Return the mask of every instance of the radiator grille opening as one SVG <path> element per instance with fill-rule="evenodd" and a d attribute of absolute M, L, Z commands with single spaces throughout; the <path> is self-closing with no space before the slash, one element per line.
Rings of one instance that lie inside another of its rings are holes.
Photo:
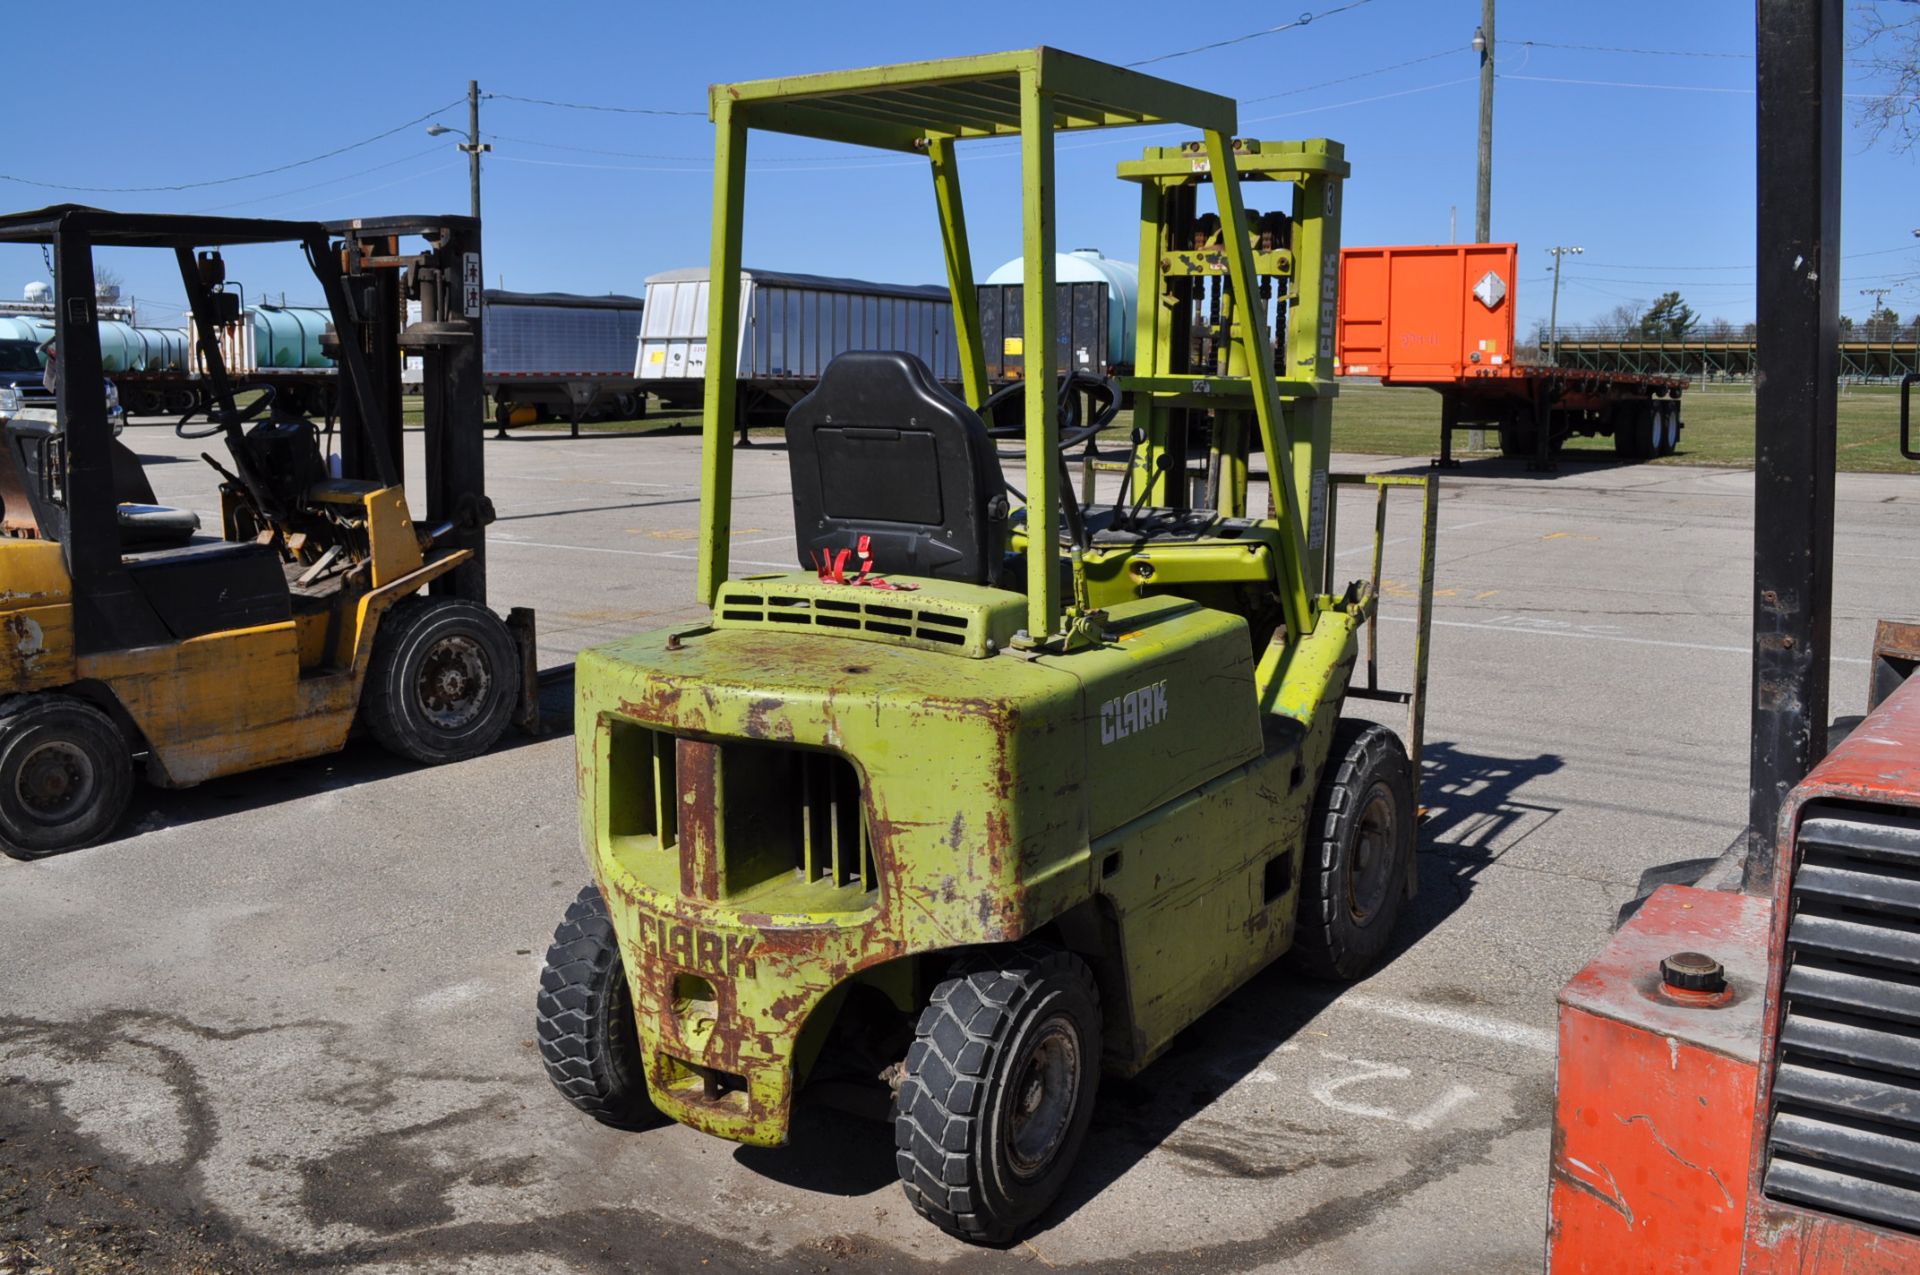
<path fill-rule="evenodd" d="M 1769 1197 L 1920 1235 L 1920 818 L 1912 813 L 1823 803 L 1809 808 L 1799 827 L 1786 943 L 1782 1017 L 1768 1130 L 1764 1191 Z"/>
<path fill-rule="evenodd" d="M 823 751 L 756 742 L 733 742 L 719 745 L 719 799 L 722 811 L 719 852 L 721 889 L 732 897 L 773 882 L 863 892 L 875 890 L 877 878 L 859 771 L 846 757 Z"/>
<path fill-rule="evenodd" d="M 769 887 L 807 887 L 858 895 L 876 891 L 878 879 L 860 772 L 848 758 L 827 751 L 759 741 L 735 740 L 706 744 L 616 719 L 607 719 L 607 834 L 613 838 L 656 837 L 658 847 L 711 863 L 711 882 L 727 898 Z M 696 805 L 708 791 L 713 807 L 710 835 Z M 769 909 L 812 906 L 798 896 L 766 902 Z"/>
<path fill-rule="evenodd" d="M 608 719 L 607 778 L 608 834 L 614 837 L 657 836 L 662 849 L 671 849 L 678 844 L 678 813 L 675 739 L 671 735 L 617 719 Z"/>

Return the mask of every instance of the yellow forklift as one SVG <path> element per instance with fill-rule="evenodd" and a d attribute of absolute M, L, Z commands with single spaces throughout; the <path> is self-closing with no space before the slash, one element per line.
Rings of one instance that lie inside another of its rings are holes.
<path fill-rule="evenodd" d="M 484 529 L 493 512 L 483 493 L 479 222 L 467 217 L 393 218 L 332 223 L 122 213 L 68 205 L 0 217 L 0 242 L 44 244 L 55 262 L 57 378 L 54 409 L 26 407 L 9 391 L 0 401 L 0 850 L 23 859 L 94 844 L 112 833 L 130 797 L 136 757 L 151 782 L 169 788 L 342 749 L 357 721 L 390 750 L 423 764 L 456 761 L 488 750 L 516 717 L 531 718 L 532 612 L 510 626 L 485 605 Z M 158 506 L 137 458 L 112 431 L 97 331 L 94 249 L 149 248 L 173 253 L 190 301 L 197 354 L 212 408 L 175 425 L 182 438 L 221 438 L 227 459 L 202 454 L 219 476 L 220 534 L 201 534 L 197 514 Z M 223 337 L 248 320 L 227 281 L 220 246 L 290 243 L 303 252 L 329 307 L 340 383 L 338 428 L 283 409 L 270 382 L 237 380 L 228 370 Z M 401 351 L 423 358 L 426 518 L 416 521 L 402 473 Z M 407 299 L 421 302 L 422 320 L 403 328 Z"/>

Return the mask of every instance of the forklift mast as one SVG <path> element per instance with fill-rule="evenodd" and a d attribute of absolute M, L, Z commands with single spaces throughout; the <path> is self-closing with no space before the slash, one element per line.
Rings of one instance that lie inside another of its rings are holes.
<path fill-rule="evenodd" d="M 480 222 L 470 216 L 399 216 L 330 222 L 326 228 L 341 250 L 314 266 L 321 276 L 336 311 L 361 316 L 356 393 L 342 396 L 343 475 L 376 479 L 389 457 L 397 481 L 405 481 L 401 373 L 403 355 L 416 352 L 423 360 L 421 387 L 426 455 L 423 519 L 428 526 L 452 525 L 435 543 L 472 550 L 472 558 L 430 587 L 434 595 L 486 602 L 485 525 L 494 519 L 485 484 L 483 443 L 489 418 L 481 359 L 485 347 Z M 405 324 L 407 299 L 420 301 L 421 321 Z M 404 239 L 424 238 L 423 249 L 401 252 Z"/>
<path fill-rule="evenodd" d="M 1198 196 L 1211 162 L 1200 143 L 1148 148 L 1140 160 L 1121 163 L 1120 176 L 1141 185 L 1141 302 L 1137 323 L 1136 376 L 1121 379 L 1121 387 L 1135 395 L 1134 425 L 1143 435 L 1127 485 L 1157 507 L 1188 508 L 1193 502 L 1190 479 L 1203 483 L 1203 505 L 1229 517 L 1285 516 L 1294 526 L 1298 569 L 1287 572 L 1305 589 L 1323 576 L 1332 404 L 1335 394 L 1332 340 L 1340 240 L 1339 185 L 1350 172 L 1341 144 L 1324 139 L 1285 143 L 1234 138 L 1231 146 L 1236 173 L 1247 196 L 1278 204 L 1246 215 L 1257 305 L 1242 305 L 1233 285 L 1219 216 L 1198 212 Z M 1250 450 L 1259 437 L 1246 344 L 1250 338 L 1270 341 L 1284 426 L 1279 443 L 1293 475 L 1289 499 L 1256 514 L 1247 507 Z"/>

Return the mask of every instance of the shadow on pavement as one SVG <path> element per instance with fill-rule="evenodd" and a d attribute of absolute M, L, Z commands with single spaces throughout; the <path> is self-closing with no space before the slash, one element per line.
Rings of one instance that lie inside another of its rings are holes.
<path fill-rule="evenodd" d="M 68 855 L 110 850 L 116 843 L 160 828 L 187 827 L 202 820 L 268 808 L 289 801 L 374 783 L 421 769 L 418 765 L 389 753 L 357 728 L 344 750 L 337 753 L 272 766 L 216 779 L 186 789 L 160 789 L 137 778 L 128 808 L 115 835 L 97 845 L 63 853 Z M 510 752 L 571 731 L 572 669 L 570 665 L 542 676 L 541 699 L 543 730 L 537 737 L 510 727 L 491 753 Z M 460 762 L 446 768 L 456 775 Z M 137 777 L 142 763 L 135 761 Z"/>

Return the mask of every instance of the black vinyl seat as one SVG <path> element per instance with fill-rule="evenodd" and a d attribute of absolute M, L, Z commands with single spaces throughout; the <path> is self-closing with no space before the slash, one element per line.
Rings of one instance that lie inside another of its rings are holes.
<path fill-rule="evenodd" d="M 278 550 L 259 543 L 204 540 L 175 548 L 122 555 L 122 564 L 172 636 L 180 640 L 230 630 L 286 622 L 293 618 L 290 597 Z"/>
<path fill-rule="evenodd" d="M 997 579 L 1005 552 L 1008 509 L 1005 483 L 987 429 L 973 409 L 939 383 L 922 360 L 906 352 L 844 352 L 829 364 L 815 388 L 789 411 L 785 424 L 800 561 L 811 567 L 868 537 L 875 571 L 987 584 Z"/>

